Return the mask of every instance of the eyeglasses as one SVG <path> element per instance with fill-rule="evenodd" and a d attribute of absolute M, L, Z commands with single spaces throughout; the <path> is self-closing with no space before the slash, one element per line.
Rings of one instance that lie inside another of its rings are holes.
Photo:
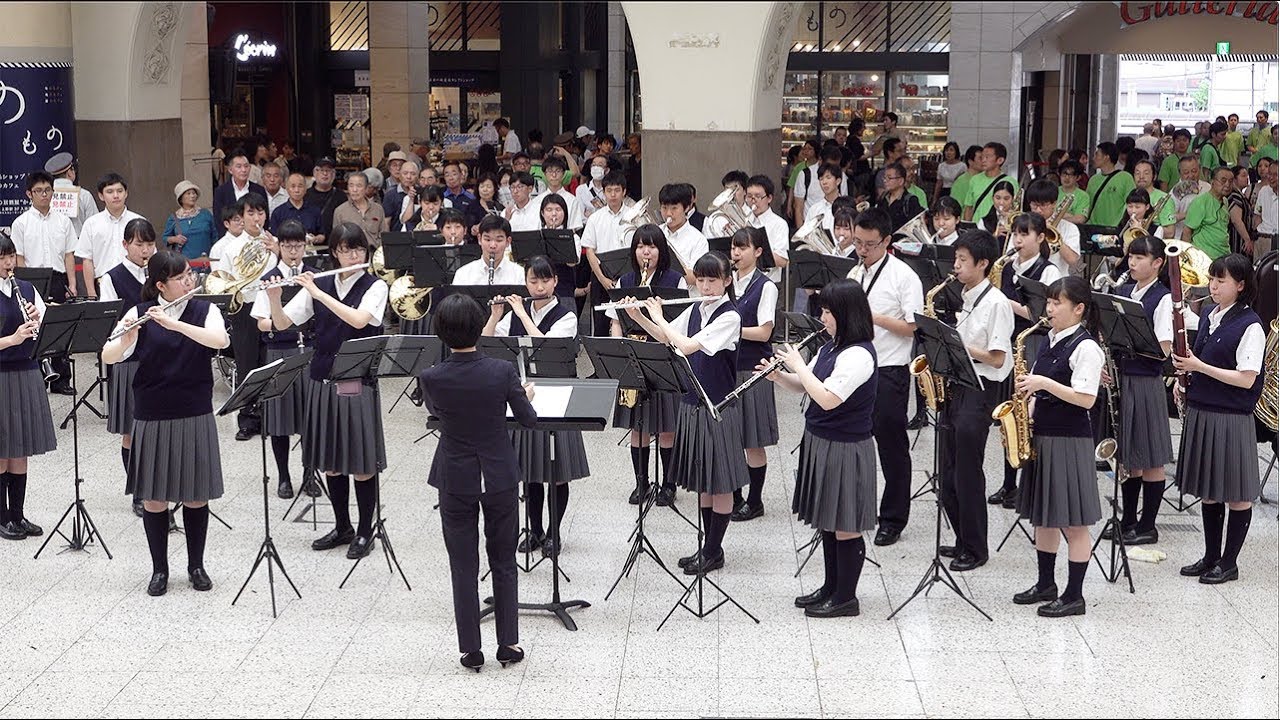
<path fill-rule="evenodd" d="M 29 191 L 35 195 L 51 195 L 54 190 L 50 187 L 43 187 L 41 188 L 35 188 Z"/>
<path fill-rule="evenodd" d="M 896 180 L 901 180 L 904 178 L 899 175 L 890 175 L 886 174 L 882 177 L 885 181 Z"/>
<path fill-rule="evenodd" d="M 753 200 L 763 200 L 769 196 L 762 194 L 748 193 L 744 196 L 748 199 Z"/>
<path fill-rule="evenodd" d="M 884 239 L 872 241 L 866 241 L 855 239 L 852 244 L 856 247 L 866 249 L 873 248 L 883 243 Z"/>
<path fill-rule="evenodd" d="M 365 249 L 361 247 L 352 247 L 342 246 L 334 249 L 334 255 L 340 255 L 351 256 L 362 255 L 365 253 Z"/>

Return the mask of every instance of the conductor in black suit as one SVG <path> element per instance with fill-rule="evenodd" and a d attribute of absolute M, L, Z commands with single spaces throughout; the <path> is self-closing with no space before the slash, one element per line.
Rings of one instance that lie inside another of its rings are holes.
<path fill-rule="evenodd" d="M 518 487 L 522 474 L 505 426 L 507 405 L 521 425 L 532 428 L 538 419 L 531 404 L 533 385 L 522 386 L 513 364 L 479 354 L 475 347 L 485 325 L 486 315 L 475 300 L 460 294 L 444 298 L 435 314 L 435 331 L 453 352 L 446 360 L 420 374 L 426 408 L 441 421 L 440 438 L 429 475 L 428 484 L 438 489 L 443 534 L 450 565 L 455 617 L 462 666 L 477 670 L 484 663 L 479 626 L 478 553 L 479 514 L 483 511 L 486 550 L 492 575 L 499 662 L 504 665 L 522 660 L 525 653 L 518 647 L 517 584 Z"/>

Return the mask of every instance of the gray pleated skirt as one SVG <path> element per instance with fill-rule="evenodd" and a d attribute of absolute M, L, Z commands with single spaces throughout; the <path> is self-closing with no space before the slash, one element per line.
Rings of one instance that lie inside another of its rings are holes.
<path fill-rule="evenodd" d="M 295 381 L 285 394 L 278 398 L 263 403 L 262 412 L 263 431 L 269 436 L 288 436 L 301 434 L 304 426 L 308 379 L 304 372 Z M 264 349 L 266 363 L 300 354 L 302 350 L 294 346 L 287 348 L 276 348 L 268 347 Z"/>
<path fill-rule="evenodd" d="M 717 422 L 704 405 L 692 405 L 679 403 L 676 435 L 670 470 L 670 480 L 679 487 L 695 492 L 714 494 L 730 493 L 749 484 L 749 477 L 742 445 L 741 410 L 734 405 L 721 412 L 721 421 Z"/>
<path fill-rule="evenodd" d="M 737 403 L 742 412 L 743 448 L 762 448 L 777 445 L 779 436 L 774 384 L 766 379 L 759 382 L 740 397 Z M 739 385 L 754 374 L 750 371 L 739 371 L 737 378 Z"/>
<path fill-rule="evenodd" d="M 635 408 L 629 408 L 619 404 L 615 412 L 613 426 L 617 428 L 627 428 L 650 434 L 655 433 L 674 432 L 677 428 L 678 409 L 681 404 L 681 396 L 673 392 L 656 392 L 652 393 L 641 393 L 639 402 Z"/>
<path fill-rule="evenodd" d="M 1094 452 L 1095 444 L 1091 438 L 1045 436 L 1033 435 L 1033 448 L 1036 460 L 1021 472 L 1017 510 L 1020 516 L 1028 519 L 1034 527 L 1057 528 L 1091 526 L 1102 517 Z"/>
<path fill-rule="evenodd" d="M 1178 462 L 1177 481 L 1182 493 L 1218 502 L 1251 502 L 1257 499 L 1260 488 L 1254 418 L 1252 414 L 1235 414 L 1212 412 L 1188 406 L 1184 422 Z"/>
<path fill-rule="evenodd" d="M 202 502 L 222 497 L 224 490 L 217 430 L 214 414 L 171 420 L 136 420 L 132 429 L 132 453 L 125 493 L 146 500 L 172 502 Z"/>
<path fill-rule="evenodd" d="M 1174 459 L 1166 400 L 1166 388 L 1161 376 L 1122 375 L 1120 385 L 1120 421 L 1118 453 L 1121 464 L 1127 469 L 1139 469 L 1162 468 Z"/>
<path fill-rule="evenodd" d="M 528 482 L 562 484 L 585 477 L 590 474 L 583 438 L 581 431 L 556 431 L 555 436 L 555 460 L 550 459 L 550 432 L 538 430 L 517 429 L 511 432 L 511 438 L 521 467 Z"/>
<path fill-rule="evenodd" d="M 133 412 L 133 391 L 132 384 L 138 368 L 138 361 L 128 361 L 111 365 L 109 373 L 107 399 L 108 416 L 107 427 L 109 433 L 123 435 L 131 433 L 134 421 Z"/>
<path fill-rule="evenodd" d="M 46 453 L 56 449 L 56 438 L 49 401 L 42 375 L 38 369 L 0 372 L 0 458 L 24 458 Z"/>
<path fill-rule="evenodd" d="M 806 430 L 802 439 L 791 509 L 801 521 L 818 530 L 833 532 L 866 532 L 875 528 L 877 520 L 876 486 L 877 480 L 877 455 L 874 440 L 870 438 L 855 442 L 837 442 L 818 437 Z"/>
<path fill-rule="evenodd" d="M 307 389 L 306 411 L 303 433 L 303 465 L 323 471 L 352 475 L 373 475 L 386 468 L 386 454 L 379 394 L 376 386 L 364 386 L 358 396 L 338 396 L 336 384 L 315 381 L 307 377 L 305 381 Z"/>

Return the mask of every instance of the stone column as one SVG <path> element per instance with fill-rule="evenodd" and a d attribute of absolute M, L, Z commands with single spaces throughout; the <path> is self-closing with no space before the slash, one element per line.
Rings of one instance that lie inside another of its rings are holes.
<path fill-rule="evenodd" d="M 601 128 L 593 128 L 599 131 L 609 131 L 620 137 L 627 129 L 626 106 L 627 85 L 625 56 L 626 36 L 626 17 L 623 11 L 621 2 L 608 2 L 607 84 L 608 82 L 606 118 L 605 126 Z"/>
<path fill-rule="evenodd" d="M 428 136 L 430 78 L 428 64 L 427 1 L 416 0 L 409 2 L 368 2 L 372 151 L 374 161 L 380 158 L 383 143 L 391 141 L 399 142 L 406 152 L 413 138 L 424 138 Z"/>

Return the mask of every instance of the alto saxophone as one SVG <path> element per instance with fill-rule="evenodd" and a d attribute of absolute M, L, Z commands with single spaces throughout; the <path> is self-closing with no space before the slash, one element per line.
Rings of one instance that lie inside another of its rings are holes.
<path fill-rule="evenodd" d="M 635 389 L 619 389 L 619 405 L 630 409 L 636 407 L 639 401 L 639 390 Z M 649 263 L 647 256 L 644 260 L 641 272 L 638 278 L 638 285 L 643 286 L 647 286 L 652 279 L 646 277 L 648 273 Z M 647 335 L 640 334 L 638 335 L 629 335 L 628 338 L 644 341 L 649 339 Z"/>
<path fill-rule="evenodd" d="M 928 408 L 936 412 L 945 400 L 945 378 L 934 374 L 929 368 L 927 357 L 922 353 L 914 358 L 909 367 L 910 374 L 916 378 L 922 395 Z M 956 279 L 954 275 L 950 275 L 940 283 L 929 290 L 925 297 L 925 305 L 923 315 L 936 319 L 937 315 L 934 305 L 935 298 L 938 293 L 942 292 L 948 283 Z"/>
<path fill-rule="evenodd" d="M 992 420 L 999 423 L 1007 462 L 1011 467 L 1018 468 L 1034 457 L 1031 441 L 1031 422 L 1029 414 L 1029 397 L 1025 396 L 1020 397 L 1015 388 L 1011 399 L 1003 402 L 992 411 Z M 1025 349 L 1027 338 L 1048 322 L 1042 318 L 1029 328 L 1020 333 L 1015 340 L 1015 353 L 1012 372 L 1014 378 L 1027 374 L 1028 370 Z"/>

